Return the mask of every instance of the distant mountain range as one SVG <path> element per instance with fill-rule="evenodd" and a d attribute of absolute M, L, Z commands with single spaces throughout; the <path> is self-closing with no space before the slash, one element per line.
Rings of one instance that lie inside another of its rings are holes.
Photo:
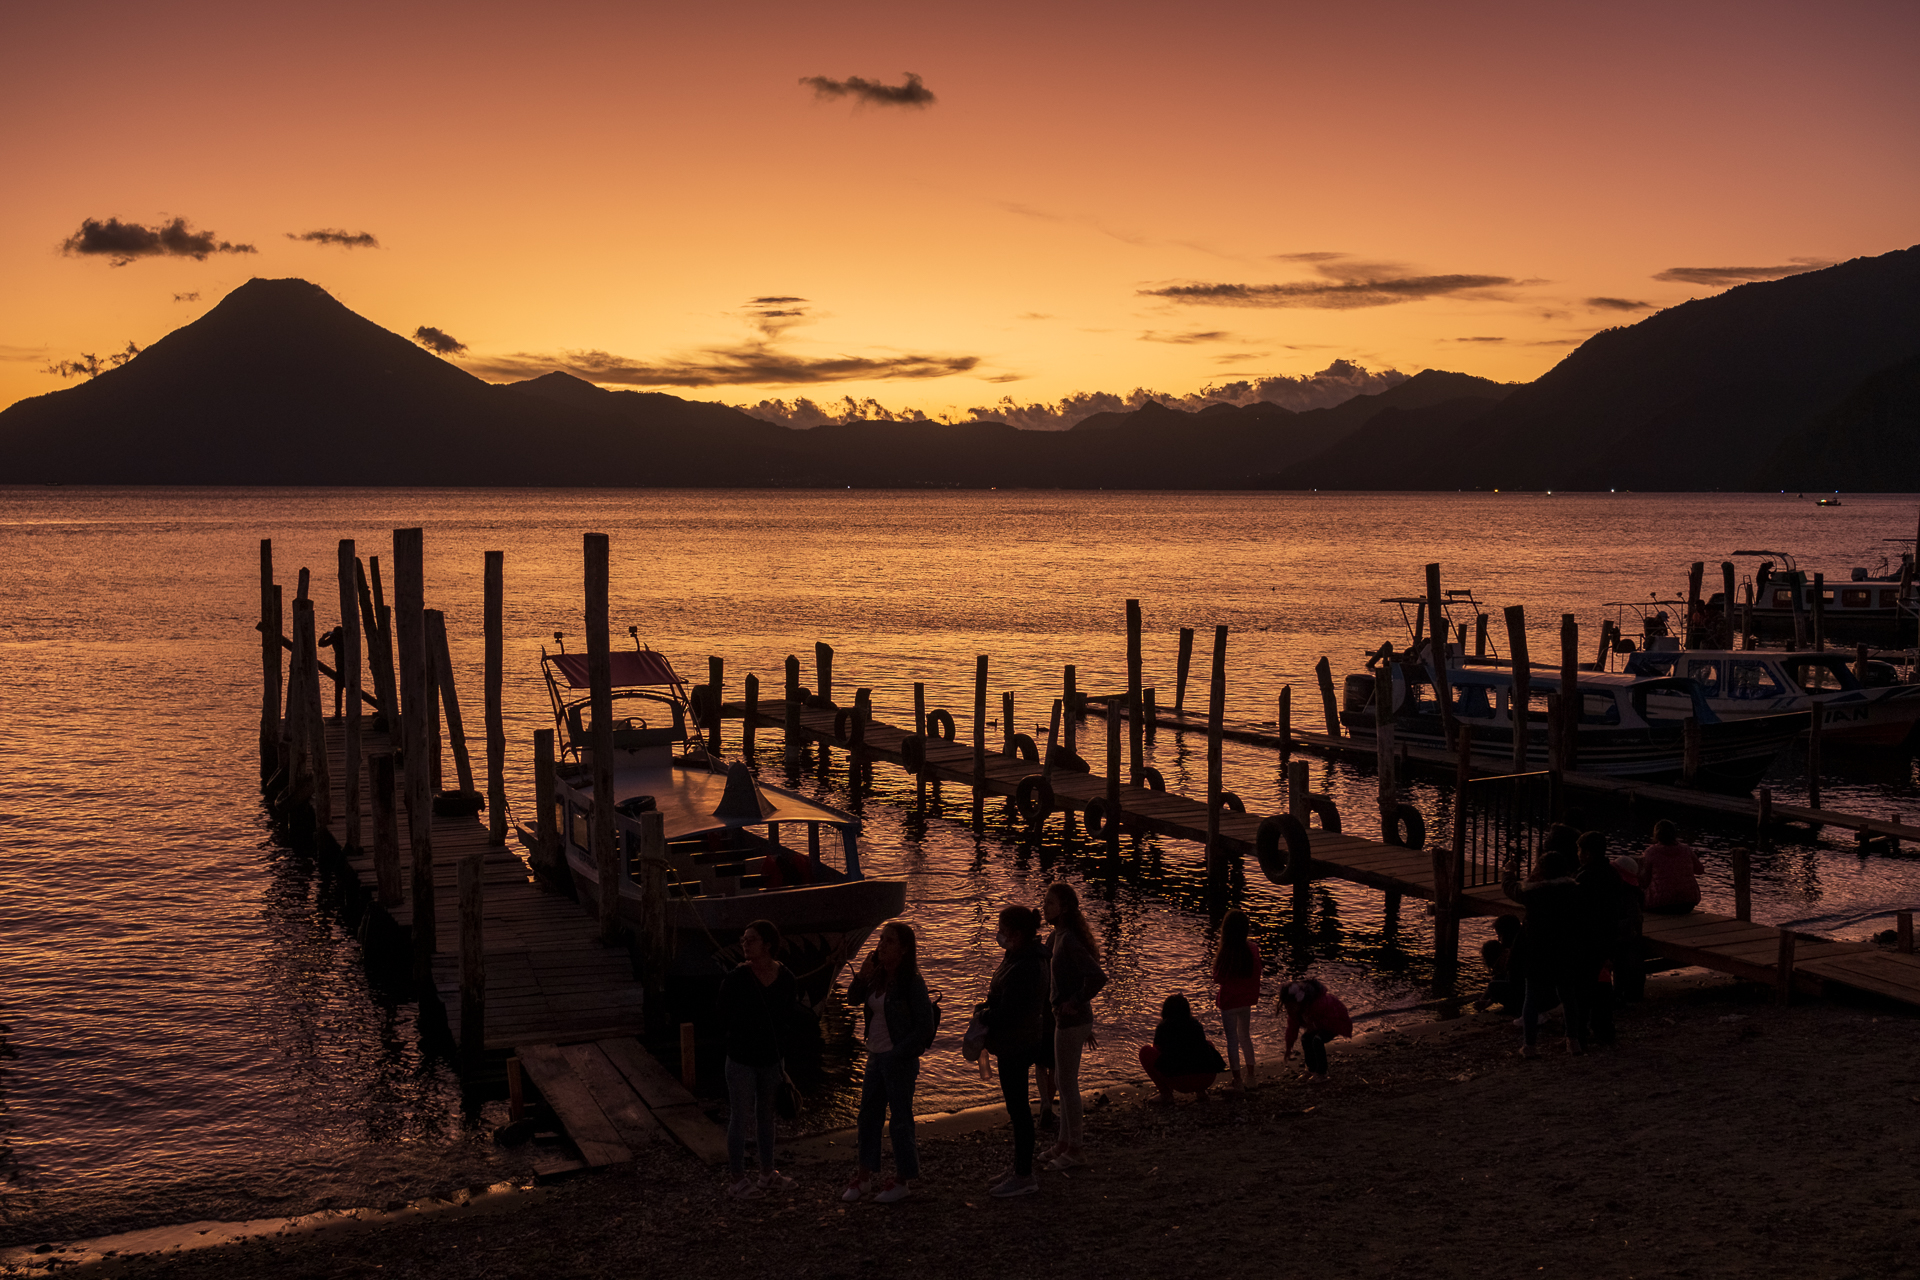
<path fill-rule="evenodd" d="M 1377 489 L 1920 489 L 1920 249 L 1909 249 L 1772 282 L 1750 284 L 1596 335 L 1536 382 L 1516 387 L 1458 373 L 1427 371 L 1385 392 L 1298 414 L 1272 404 L 1216 405 L 1193 415 L 1153 403 L 1133 412 L 1094 415 L 1065 432 L 1020 431 L 1000 423 L 853 422 L 793 431 L 726 407 L 660 394 L 607 391 L 560 372 L 509 385 L 490 385 L 354 313 L 308 281 L 254 279 L 117 370 L 0 411 L 0 483 L 953 487 Z"/>

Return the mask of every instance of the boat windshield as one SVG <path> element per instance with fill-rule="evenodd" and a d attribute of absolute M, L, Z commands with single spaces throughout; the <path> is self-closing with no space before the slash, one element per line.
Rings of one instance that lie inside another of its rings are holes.
<path fill-rule="evenodd" d="M 1754 659 L 1731 659 L 1728 663 L 1728 680 L 1725 696 L 1738 700 L 1770 700 L 1789 696 L 1789 691 L 1784 685 L 1770 662 Z"/>

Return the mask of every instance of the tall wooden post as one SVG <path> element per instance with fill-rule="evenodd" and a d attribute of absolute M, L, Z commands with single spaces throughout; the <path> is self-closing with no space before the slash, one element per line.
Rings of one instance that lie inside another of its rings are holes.
<path fill-rule="evenodd" d="M 799 691 L 799 661 L 796 655 L 788 655 L 785 662 L 786 697 L 783 715 L 784 721 L 784 761 L 790 766 L 798 763 L 801 755 L 801 707 Z"/>
<path fill-rule="evenodd" d="M 317 648 L 317 622 L 314 601 L 304 600 L 305 631 L 302 640 L 303 647 L 301 693 L 307 704 L 303 722 L 309 741 L 309 750 L 313 781 L 312 799 L 316 829 L 327 829 L 332 822 L 331 760 L 326 735 L 326 723 Z"/>
<path fill-rule="evenodd" d="M 1821 802 L 1821 745 L 1823 722 L 1823 705 L 1815 701 L 1810 708 L 1811 717 L 1808 737 L 1807 760 L 1807 779 L 1809 807 L 1819 809 Z"/>
<path fill-rule="evenodd" d="M 1378 804 L 1383 818 L 1391 813 L 1397 802 L 1397 791 L 1395 783 L 1394 740 L 1394 702 L 1392 645 L 1382 644 L 1374 669 L 1374 697 Z"/>
<path fill-rule="evenodd" d="M 1177 660 L 1175 713 L 1176 717 L 1184 715 L 1184 697 L 1188 681 L 1194 638 L 1194 629 L 1189 627 L 1181 627 L 1179 631 L 1179 643 Z"/>
<path fill-rule="evenodd" d="M 816 693 L 822 706 L 832 708 L 833 659 L 834 652 L 831 646 L 823 642 L 817 642 L 815 646 L 816 670 Z"/>
<path fill-rule="evenodd" d="M 708 714 L 710 718 L 707 735 L 707 745 L 709 753 L 716 756 L 720 754 L 722 747 L 722 732 L 724 697 L 724 658 L 710 654 L 708 661 L 708 693 L 709 705 Z"/>
<path fill-rule="evenodd" d="M 1824 651 L 1824 573 L 1815 573 L 1813 577 L 1813 588 L 1811 596 L 1811 608 L 1813 643 L 1816 651 Z"/>
<path fill-rule="evenodd" d="M 1482 611 L 1475 614 L 1474 631 L 1474 657 L 1486 657 L 1488 631 L 1488 615 Z"/>
<path fill-rule="evenodd" d="M 591 762 L 594 791 L 591 837 L 598 893 L 598 921 L 602 942 L 611 944 L 620 940 L 618 901 L 621 875 L 615 840 L 612 753 L 612 698 L 609 637 L 609 540 L 606 534 L 586 533 L 583 538 L 584 561 L 585 621 L 588 642 L 591 713 Z"/>
<path fill-rule="evenodd" d="M 474 778 L 464 730 L 464 724 L 453 674 L 443 612 L 439 610 L 426 610 L 425 614 L 431 655 L 441 702 L 444 709 L 448 740 L 455 761 L 458 790 L 465 795 L 475 794 Z"/>
<path fill-rule="evenodd" d="M 1796 571 L 1788 576 L 1792 588 L 1791 593 L 1792 615 L 1795 649 L 1802 650 L 1808 648 L 1806 615 L 1807 603 L 1806 577 L 1804 573 Z"/>
<path fill-rule="evenodd" d="M 260 541 L 260 625 L 263 691 L 259 733 L 262 779 L 269 778 L 277 766 L 282 688 L 282 629 L 281 612 L 276 599 L 273 577 L 271 538 Z"/>
<path fill-rule="evenodd" d="M 486 975 L 484 952 L 484 855 L 478 852 L 461 857 L 457 870 L 459 915 L 460 1001 L 461 1030 L 460 1045 L 462 1056 L 470 1063 L 477 1062 L 485 1053 Z"/>
<path fill-rule="evenodd" d="M 1530 735 L 1530 676 L 1531 670 L 1523 605 L 1514 605 L 1504 609 L 1511 657 L 1512 684 L 1509 701 L 1510 720 L 1512 725 L 1512 773 L 1527 772 L 1528 750 Z"/>
<path fill-rule="evenodd" d="M 402 716 L 404 722 L 405 788 L 411 854 L 410 891 L 413 979 L 423 990 L 431 984 L 437 927 L 433 866 L 431 787 L 431 766 L 428 758 L 433 708 L 428 699 L 428 658 L 424 611 L 424 546 L 421 528 L 394 529 L 395 613 L 393 621 L 400 677 Z"/>
<path fill-rule="evenodd" d="M 1077 754 L 1078 735 L 1077 728 L 1079 719 L 1076 684 L 1076 667 L 1070 664 L 1063 667 L 1063 715 L 1065 719 L 1064 732 L 1065 751 L 1069 756 Z"/>
<path fill-rule="evenodd" d="M 289 669 L 285 723 L 291 746 L 289 775 L 290 783 L 284 794 L 286 801 L 294 811 L 312 803 L 315 788 L 312 749 L 313 736 L 309 725 L 309 701 L 306 691 L 313 678 L 308 675 L 308 655 L 313 646 L 309 638 L 313 629 L 313 606 L 310 600 L 299 596 L 293 603 L 293 659 Z"/>
<path fill-rule="evenodd" d="M 1457 725 L 1451 700 L 1448 664 L 1448 630 L 1442 605 L 1440 566 L 1438 562 L 1426 564 L 1426 588 L 1432 640 L 1430 647 L 1435 693 L 1440 707 L 1444 736 L 1449 745 L 1454 744 Z"/>
<path fill-rule="evenodd" d="M 1306 803 L 1309 793 L 1309 762 L 1303 760 L 1290 762 L 1286 768 L 1287 784 L 1288 813 L 1305 827 L 1311 815 Z"/>
<path fill-rule="evenodd" d="M 1742 846 L 1732 849 L 1732 860 L 1735 918 L 1743 922 L 1751 922 L 1751 858 L 1749 850 Z"/>
<path fill-rule="evenodd" d="M 374 858 L 378 903 L 385 907 L 397 906 L 403 899 L 402 879 L 399 854 L 399 840 L 395 758 L 390 749 L 371 754 L 369 768 L 371 784 L 374 827 Z"/>
<path fill-rule="evenodd" d="M 665 990 L 672 941 L 668 933 L 668 858 L 663 815 L 656 810 L 640 814 L 640 874 L 643 959 L 643 971 L 648 989 L 657 993 Z"/>
<path fill-rule="evenodd" d="M 1278 698 L 1276 726 L 1277 734 L 1280 740 L 1279 751 L 1283 768 L 1291 760 L 1291 710 L 1292 692 L 1291 685 L 1287 685 L 1282 688 Z"/>
<path fill-rule="evenodd" d="M 1120 699 L 1108 699 L 1105 710 L 1105 719 L 1107 755 L 1106 793 L 1107 813 L 1106 840 L 1110 850 L 1117 851 L 1119 842 L 1122 753 L 1121 716 Z"/>
<path fill-rule="evenodd" d="M 986 792 L 986 706 L 989 665 L 989 655 L 977 655 L 973 726 L 974 747 L 973 758 L 973 822 L 977 829 L 984 824 L 984 808 Z"/>
<path fill-rule="evenodd" d="M 742 731 L 742 758 L 750 762 L 754 752 L 756 737 L 756 723 L 759 712 L 759 681 L 756 674 L 750 673 L 744 679 L 745 714 Z"/>
<path fill-rule="evenodd" d="M 1222 752 L 1226 675 L 1227 625 L 1217 625 L 1215 631 L 1210 687 L 1207 750 L 1207 777 L 1208 801 L 1206 859 L 1210 883 L 1224 884 L 1228 861 L 1219 836 L 1222 783 Z"/>
<path fill-rule="evenodd" d="M 1146 743 L 1151 744 L 1156 740 L 1157 730 L 1157 691 L 1155 686 L 1147 686 L 1141 690 L 1142 702 L 1142 730 Z"/>
<path fill-rule="evenodd" d="M 920 736 L 923 745 L 920 765 L 915 771 L 915 796 L 916 812 L 924 815 L 926 811 L 927 779 L 930 767 L 925 757 L 930 740 L 927 735 L 925 687 L 924 682 L 914 682 L 914 733 Z"/>
<path fill-rule="evenodd" d="M 1142 686 L 1141 634 L 1142 624 L 1140 607 L 1137 598 L 1126 601 L 1128 698 L 1128 778 L 1131 785 L 1141 785 L 1143 767 Z"/>
<path fill-rule="evenodd" d="M 1684 648 L 1700 647 L 1702 638 L 1695 620 L 1701 616 L 1701 597 L 1705 562 L 1693 562 L 1689 567 L 1689 587 L 1686 616 L 1682 630 Z"/>
<path fill-rule="evenodd" d="M 366 571 L 358 562 L 355 567 L 356 589 L 359 602 L 367 665 L 373 681 L 375 698 L 388 733 L 395 743 L 399 743 L 404 735 L 396 677 L 394 641 L 389 628 L 390 612 L 383 606 L 377 607 L 371 594 Z M 376 565 L 378 557 L 369 557 Z"/>
<path fill-rule="evenodd" d="M 1337 740 L 1341 735 L 1337 701 L 1328 658 L 1323 655 L 1316 664 L 1315 671 L 1321 698 L 1328 737 Z"/>
<path fill-rule="evenodd" d="M 1009 757 L 1015 756 L 1014 738 L 1017 731 L 1014 722 L 1015 703 L 1013 691 L 1003 691 L 1002 699 L 1003 754 Z"/>
<path fill-rule="evenodd" d="M 361 645 L 356 585 L 357 558 L 353 539 L 342 539 L 338 545 L 338 596 L 340 624 L 336 653 L 339 662 L 338 673 L 344 685 L 343 742 L 345 849 L 356 853 L 363 847 L 361 797 L 362 750 Z"/>
<path fill-rule="evenodd" d="M 1736 624 L 1735 579 L 1735 565 L 1730 561 L 1723 561 L 1721 566 L 1723 589 L 1724 621 L 1726 632 L 1726 647 L 1730 649 L 1738 648 Z"/>
<path fill-rule="evenodd" d="M 504 774 L 506 744 L 503 707 L 504 657 L 504 552 L 495 550 L 485 552 L 483 626 L 484 634 L 486 746 L 488 787 L 489 843 L 503 848 L 507 840 L 506 794 Z"/>
<path fill-rule="evenodd" d="M 552 875 L 564 864 L 556 813 L 556 769 L 555 730 L 541 729 L 534 732 L 535 846 L 532 856 L 536 869 Z"/>
<path fill-rule="evenodd" d="M 1583 709 L 1583 698 L 1578 689 L 1578 627 L 1576 615 L 1562 614 L 1561 629 L 1561 659 L 1560 680 L 1564 770 L 1578 770 L 1577 728 Z"/>

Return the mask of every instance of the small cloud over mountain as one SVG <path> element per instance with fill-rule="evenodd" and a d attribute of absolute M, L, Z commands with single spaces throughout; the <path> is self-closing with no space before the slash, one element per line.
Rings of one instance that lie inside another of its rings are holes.
<path fill-rule="evenodd" d="M 1588 307 L 1597 309 L 1630 312 L 1655 309 L 1652 303 L 1622 298 L 1621 297 L 1589 297 L 1585 301 Z"/>
<path fill-rule="evenodd" d="M 287 238 L 295 241 L 349 248 L 379 248 L 379 242 L 372 233 L 364 231 L 353 233 L 336 229 L 318 229 L 299 233 L 285 233 Z"/>
<path fill-rule="evenodd" d="M 422 326 L 417 328 L 411 336 L 413 341 L 442 356 L 451 356 L 463 354 L 468 351 L 468 346 L 441 329 L 430 326 Z"/>
<path fill-rule="evenodd" d="M 198 301 L 201 295 L 199 291 L 192 291 L 188 292 L 177 292 L 172 295 L 173 301 L 177 303 L 185 302 L 189 303 Z"/>
<path fill-rule="evenodd" d="M 1454 338 L 1452 341 L 1464 343 L 1501 343 L 1508 340 L 1503 336 L 1471 336 Z"/>
<path fill-rule="evenodd" d="M 1722 287 L 1752 282 L 1775 280 L 1831 266 L 1832 260 L 1815 258 L 1792 258 L 1786 265 L 1745 267 L 1675 267 L 1657 273 L 1652 278 L 1659 281 Z"/>
<path fill-rule="evenodd" d="M 1340 254 L 1316 252 L 1275 256 L 1310 265 L 1321 279 L 1273 284 L 1191 283 L 1141 290 L 1139 294 L 1183 304 L 1275 308 L 1354 309 L 1392 305 L 1437 297 L 1484 294 L 1487 290 L 1527 283 L 1510 277 L 1478 274 L 1417 274 L 1398 264 L 1356 261 Z"/>
<path fill-rule="evenodd" d="M 120 221 L 116 216 L 103 220 L 85 218 L 77 231 L 61 244 L 62 253 L 72 256 L 107 257 L 111 266 L 120 267 L 144 257 L 183 257 L 201 261 L 214 254 L 250 254 L 258 252 L 253 245 L 222 240 L 213 231 L 195 231 L 184 217 L 176 217 L 169 222 L 152 226 Z"/>
<path fill-rule="evenodd" d="M 936 102 L 935 95 L 925 87 L 919 74 L 906 72 L 904 84 L 895 86 L 857 76 L 839 80 L 823 76 L 804 76 L 799 79 L 800 84 L 811 87 L 819 99 L 853 98 L 858 105 L 924 108 Z"/>
<path fill-rule="evenodd" d="M 846 356 L 815 358 L 779 351 L 762 341 L 731 347 L 716 347 L 664 361 L 643 361 L 594 350 L 545 355 L 523 353 L 469 361 L 465 366 L 479 375 L 519 379 L 538 376 L 557 369 L 595 383 L 642 387 L 707 387 L 737 385 L 805 385 L 850 381 L 934 379 L 968 372 L 980 362 L 978 357 L 967 355 L 908 354 L 874 357 Z"/>

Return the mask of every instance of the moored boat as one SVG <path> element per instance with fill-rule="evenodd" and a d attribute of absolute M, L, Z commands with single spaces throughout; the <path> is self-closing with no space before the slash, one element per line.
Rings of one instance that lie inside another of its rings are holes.
<path fill-rule="evenodd" d="M 1639 677 L 1683 676 L 1699 684 L 1706 704 L 1723 720 L 1734 721 L 1781 714 L 1808 712 L 1815 704 L 1822 708 L 1822 737 L 1849 745 L 1892 746 L 1904 742 L 1920 719 L 1920 685 L 1891 683 L 1866 686 L 1840 652 L 1690 649 L 1682 651 L 1670 643 L 1628 654 L 1624 673 Z M 1667 695 L 1654 695 L 1652 702 L 1672 711 Z M 1884 667 L 1883 677 L 1893 675 L 1887 664 L 1870 664 L 1869 678 L 1875 674 L 1871 667 Z"/>

